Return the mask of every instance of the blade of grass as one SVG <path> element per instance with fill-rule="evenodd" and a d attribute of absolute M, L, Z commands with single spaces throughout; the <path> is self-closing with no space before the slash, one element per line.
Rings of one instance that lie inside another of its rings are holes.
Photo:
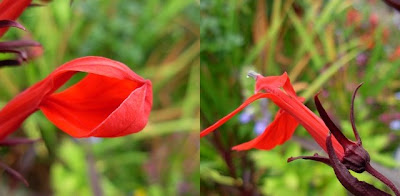
<path fill-rule="evenodd" d="M 290 72 L 289 74 L 291 81 L 295 82 L 297 78 L 303 70 L 308 64 L 310 60 L 310 56 L 308 53 L 301 58 Z"/>
<path fill-rule="evenodd" d="M 301 96 L 305 98 L 307 100 L 319 91 L 323 85 L 324 84 L 342 67 L 348 64 L 351 60 L 355 58 L 360 51 L 356 49 L 352 51 L 347 53 L 347 54 L 342 56 L 339 60 L 335 62 L 325 71 L 310 84 L 307 90 L 302 93 Z"/>
<path fill-rule="evenodd" d="M 267 42 L 268 44 L 272 39 L 276 37 L 279 31 L 288 11 L 291 7 L 291 5 L 293 2 L 293 0 L 291 0 L 286 3 L 283 11 L 282 12 L 284 15 L 276 19 L 280 19 L 281 20 L 277 20 L 271 24 L 269 31 L 261 37 L 260 41 L 250 50 L 241 64 L 242 65 L 248 65 L 252 63 L 256 58 L 259 53 L 261 52 Z"/>
<path fill-rule="evenodd" d="M 326 60 L 322 58 L 317 49 L 313 41 L 313 36 L 307 31 L 306 27 L 307 25 L 302 22 L 301 21 L 297 15 L 292 11 L 294 10 L 289 10 L 288 15 L 301 39 L 303 45 L 306 51 L 307 51 L 311 54 L 311 58 L 313 62 L 313 65 L 314 69 L 318 69 L 317 70 L 321 68 L 321 66 L 325 64 Z"/>

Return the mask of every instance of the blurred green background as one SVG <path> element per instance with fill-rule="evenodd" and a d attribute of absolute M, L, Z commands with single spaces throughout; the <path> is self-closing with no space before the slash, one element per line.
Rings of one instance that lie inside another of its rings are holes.
<path fill-rule="evenodd" d="M 28 8 L 18 20 L 27 28 L 27 32 L 13 28 L 1 39 L 6 40 L 29 38 L 40 42 L 43 46 L 43 55 L 35 60 L 18 67 L 8 67 L 0 69 L 0 107 L 5 104 L 21 91 L 45 77 L 61 64 L 78 57 L 93 55 L 104 56 L 121 62 L 127 65 L 138 74 L 152 81 L 154 97 L 153 109 L 147 127 L 141 132 L 121 138 L 105 139 L 94 138 L 84 139 L 74 139 L 60 131 L 46 119 L 42 113 L 38 112 L 28 118 L 15 135 L 43 139 L 33 145 L 22 145 L 10 148 L 0 148 L 1 160 L 22 173 L 31 185 L 27 188 L 21 183 L 17 183 L 2 172 L 0 183 L 0 195 L 92 195 L 100 193 L 104 195 L 132 195 L 136 196 L 155 195 L 199 195 L 199 136 L 198 138 L 200 111 L 199 100 L 200 78 L 199 74 L 200 62 L 199 54 L 200 50 L 199 29 L 200 24 L 199 1 L 159 0 L 140 1 L 120 0 L 110 1 L 102 0 L 98 1 L 76 0 L 70 5 L 70 0 L 61 1 L 41 2 L 45 6 Z M 76 82 L 81 76 L 76 76 L 70 83 Z"/>
<path fill-rule="evenodd" d="M 222 0 L 202 0 L 200 4 L 201 21 L 200 26 L 201 50 L 200 54 L 201 64 L 200 88 L 201 98 L 201 129 L 206 128 L 239 106 L 244 100 L 254 93 L 254 80 L 246 78 L 248 70 L 254 70 L 265 75 L 280 75 L 286 70 L 299 95 L 307 99 L 305 104 L 315 112 L 315 107 L 310 98 L 320 91 L 320 98 L 325 108 L 349 138 L 354 139 L 349 119 L 351 95 L 358 84 L 364 82 L 356 99 L 355 106 L 356 123 L 365 147 L 376 167 L 400 187 L 400 70 L 400 15 L 381 1 L 373 0 L 306 0 L 302 1 L 286 0 L 257 0 L 253 1 L 239 0 L 226 1 Z M 292 156 L 324 154 L 308 134 L 303 127 L 299 126 L 291 140 L 270 151 L 253 150 L 238 152 L 230 150 L 233 146 L 250 140 L 260 134 L 273 118 L 278 108 L 271 102 L 262 99 L 252 104 L 211 135 L 201 139 L 200 168 L 201 195 L 276 195 L 280 196 L 295 195 L 349 195 L 336 178 L 332 168 L 320 163 L 303 160 L 299 160 L 288 164 L 286 159 Z M 389 192 L 388 188 L 368 174 L 353 174 L 357 177 Z"/>

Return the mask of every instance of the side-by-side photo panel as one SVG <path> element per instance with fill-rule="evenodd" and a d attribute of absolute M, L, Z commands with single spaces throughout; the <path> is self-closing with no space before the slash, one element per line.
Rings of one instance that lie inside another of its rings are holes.
<path fill-rule="evenodd" d="M 135 1 L 126 0 L 104 1 L 69 0 L 0 0 L 0 192 L 0 196 L 131 196 L 200 195 L 199 171 L 200 163 L 199 129 L 200 125 L 200 1 L 165 0 Z"/>
<path fill-rule="evenodd" d="M 295 196 L 400 195 L 400 39 L 400 3 L 396 0 L 347 0 L 307 0 L 303 1 L 283 0 L 226 1 L 220 0 L 202 0 L 200 4 L 201 22 L 201 46 L 200 87 L 201 117 L 200 148 L 200 177 L 201 195 L 245 195 Z"/>

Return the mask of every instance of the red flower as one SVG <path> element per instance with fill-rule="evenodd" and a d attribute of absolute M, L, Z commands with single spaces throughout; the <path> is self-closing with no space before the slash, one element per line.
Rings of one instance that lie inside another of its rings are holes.
<path fill-rule="evenodd" d="M 9 20 L 13 21 L 17 19 L 22 13 L 25 9 L 27 7 L 31 4 L 31 0 L 2 0 L 0 3 L 0 20 Z M 0 28 L 0 37 L 9 29 L 7 28 Z"/>
<path fill-rule="evenodd" d="M 17 129 L 28 116 L 40 109 L 50 121 L 54 123 L 60 129 L 74 137 L 88 137 L 92 136 L 101 137 L 117 137 L 137 132 L 143 129 L 147 123 L 152 104 L 152 86 L 150 81 L 144 79 L 135 73 L 122 63 L 101 57 L 83 57 L 68 62 L 58 68 L 43 80 L 32 86 L 17 96 L 6 105 L 0 112 L 0 141 Z M 88 72 L 87 76 L 76 84 L 61 92 L 54 93 L 77 72 Z"/>
<path fill-rule="evenodd" d="M 301 124 L 310 134 L 321 147 L 327 152 L 326 143 L 326 137 L 329 132 L 329 130 L 321 118 L 316 115 L 303 104 L 304 99 L 297 96 L 286 73 L 285 73 L 280 76 L 274 76 L 264 77 L 258 74 L 251 73 L 250 75 L 256 78 L 256 94 L 247 99 L 244 103 L 235 110 L 211 126 L 202 131 L 199 136 L 203 137 L 216 129 L 252 102 L 261 98 L 268 98 L 281 108 L 280 109 L 274 120 L 265 130 L 260 136 L 250 141 L 237 146 L 233 147 L 234 150 L 246 150 L 253 148 L 268 150 L 287 141 L 292 135 L 298 124 Z M 332 138 L 333 145 L 336 153 L 341 160 L 345 154 L 342 147 L 335 138 Z M 263 90 L 264 92 L 259 92 Z"/>

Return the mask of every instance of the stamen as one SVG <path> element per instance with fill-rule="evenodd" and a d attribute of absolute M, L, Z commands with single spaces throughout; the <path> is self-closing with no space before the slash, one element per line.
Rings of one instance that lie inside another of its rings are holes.
<path fill-rule="evenodd" d="M 247 77 L 251 77 L 256 80 L 259 75 L 262 75 L 256 72 L 251 70 L 251 71 L 248 72 Z"/>

